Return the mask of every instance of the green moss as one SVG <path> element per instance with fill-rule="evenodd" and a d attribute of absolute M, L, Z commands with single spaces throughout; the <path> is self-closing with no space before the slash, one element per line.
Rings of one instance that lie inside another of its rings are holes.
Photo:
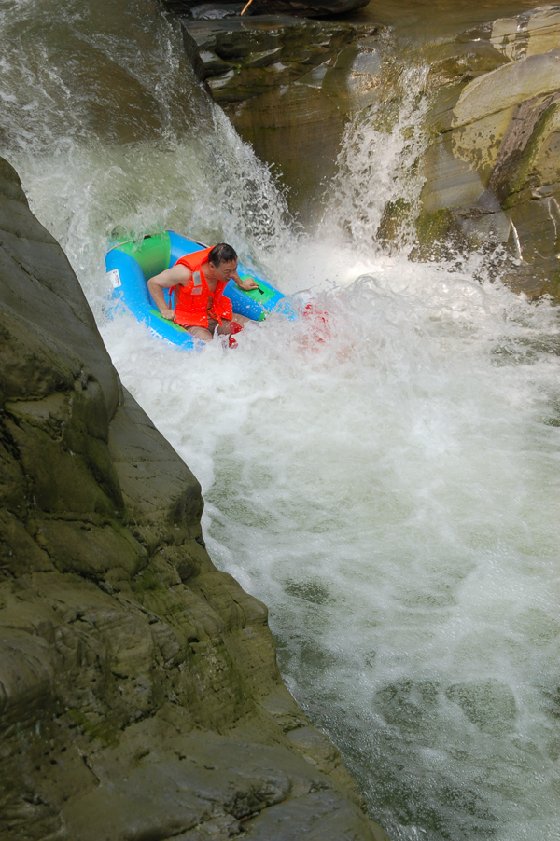
<path fill-rule="evenodd" d="M 88 739 L 100 741 L 104 745 L 108 747 L 115 746 L 118 742 L 119 728 L 112 723 L 108 719 L 92 722 L 84 712 L 77 708 L 71 708 L 66 711 L 66 716 L 69 721 L 71 727 L 77 727 Z"/>
<path fill-rule="evenodd" d="M 416 259 L 426 260 L 424 259 L 446 258 L 451 248 L 457 249 L 465 239 L 458 226 L 452 211 L 446 207 L 433 212 L 421 211 L 415 221 L 415 227 L 417 239 L 417 244 L 412 255 Z"/>
<path fill-rule="evenodd" d="M 161 578 L 157 571 L 150 568 L 147 568 L 133 579 L 132 584 L 132 588 L 135 594 L 138 596 L 148 592 L 160 591 L 164 592 L 166 588 L 162 584 Z"/>
<path fill-rule="evenodd" d="M 421 245 L 426 245 L 431 244 L 436 240 L 445 239 L 449 234 L 452 228 L 453 224 L 451 211 L 445 207 L 433 212 L 422 211 L 416 219 L 416 230 L 419 241 Z"/>
<path fill-rule="evenodd" d="M 395 201 L 388 201 L 385 206 L 383 215 L 377 231 L 377 239 L 388 242 L 397 242 L 402 231 L 403 227 L 410 218 L 412 206 L 405 198 L 400 198 Z"/>

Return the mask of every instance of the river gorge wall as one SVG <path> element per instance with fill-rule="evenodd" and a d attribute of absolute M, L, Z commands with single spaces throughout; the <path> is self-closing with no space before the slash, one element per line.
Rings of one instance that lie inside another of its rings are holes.
<path fill-rule="evenodd" d="M 261 15 L 245 18 L 227 14 L 227 4 L 209 4 L 194 17 L 182 4 L 180 18 L 193 67 L 213 98 L 222 106 L 243 138 L 252 144 L 260 157 L 274 167 L 287 188 L 292 208 L 307 220 L 312 196 L 327 185 L 330 193 L 344 192 L 344 183 L 330 182 L 335 166 L 344 169 L 345 159 L 360 154 L 351 144 L 337 162 L 346 129 L 354 122 L 357 132 L 387 132 L 388 137 L 400 118 L 395 103 L 401 102 L 409 81 L 400 75 L 405 66 L 427 67 L 415 96 L 423 105 L 402 130 L 404 147 L 412 134 L 423 136 L 413 159 L 403 164 L 403 176 L 422 185 L 414 202 L 406 195 L 387 201 L 381 224 L 369 232 L 370 242 L 389 250 L 407 245 L 413 259 L 427 260 L 472 252 L 507 255 L 498 270 L 514 289 L 534 297 L 545 294 L 560 296 L 560 5 L 551 5 L 523 10 L 520 14 L 492 19 L 492 9 L 484 22 L 481 10 L 466 11 L 455 32 L 439 33 L 434 10 L 424 9 L 428 20 L 434 18 L 433 35 L 415 39 L 410 33 L 399 44 L 397 28 L 379 23 L 386 3 L 371 4 L 368 18 L 320 21 Z M 377 187 L 369 178 L 376 161 L 365 162 L 361 193 L 354 196 L 353 214 Z M 400 13 L 406 19 L 406 3 Z"/>
<path fill-rule="evenodd" d="M 202 500 L 199 483 L 120 383 L 75 276 L 60 247 L 30 212 L 16 172 L 0 160 L 0 328 L 2 336 L 0 643 L 0 838 L 4 841 L 93 841 L 248 838 L 383 841 L 384 832 L 366 818 L 353 784 L 332 744 L 307 721 L 280 679 L 265 606 L 244 592 L 232 577 L 215 569 L 206 551 L 201 530 Z"/>

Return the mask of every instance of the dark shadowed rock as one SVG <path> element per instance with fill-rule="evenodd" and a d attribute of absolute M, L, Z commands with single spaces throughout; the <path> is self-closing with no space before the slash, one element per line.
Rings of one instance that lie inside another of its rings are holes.
<path fill-rule="evenodd" d="M 206 3 L 201 0 L 165 0 L 166 5 L 174 11 L 183 14 L 187 14 L 197 17 L 204 15 L 217 18 L 227 15 L 238 15 L 247 6 L 245 14 L 252 16 L 266 14 L 270 15 L 287 14 L 296 16 L 325 18 L 347 14 L 357 9 L 367 6 L 370 0 L 252 0 L 249 6 L 247 2 L 237 3 L 220 2 L 212 3 Z"/>
<path fill-rule="evenodd" d="M 31 214 L 13 168 L 0 159 L 0 834 L 1 841 L 122 841 L 134 839 L 225 839 L 239 834 L 248 839 L 301 839 L 383 841 L 384 833 L 366 818 L 336 750 L 310 725 L 280 680 L 265 606 L 245 593 L 232 577 L 215 569 L 205 549 L 201 531 L 202 496 L 196 479 L 119 382 L 74 273 L 59 246 Z"/>

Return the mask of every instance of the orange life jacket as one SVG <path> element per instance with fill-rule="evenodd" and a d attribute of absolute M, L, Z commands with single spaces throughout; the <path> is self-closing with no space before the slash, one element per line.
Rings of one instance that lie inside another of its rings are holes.
<path fill-rule="evenodd" d="M 208 328 L 210 317 L 221 324 L 223 320 L 232 320 L 232 300 L 222 293 L 228 281 L 217 281 L 215 293 L 210 292 L 202 267 L 208 260 L 208 256 L 213 247 L 209 247 L 201 251 L 182 256 L 176 261 L 175 265 L 183 265 L 191 271 L 192 277 L 186 285 L 178 284 L 174 287 L 175 295 L 175 322 L 185 327 L 198 326 Z"/>

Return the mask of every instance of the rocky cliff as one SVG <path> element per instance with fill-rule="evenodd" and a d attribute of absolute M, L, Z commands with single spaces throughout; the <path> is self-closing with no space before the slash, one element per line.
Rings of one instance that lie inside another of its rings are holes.
<path fill-rule="evenodd" d="M 0 160 L 0 329 L 2 337 L 0 519 L 0 838 L 4 841 L 148 841 L 243 838 L 265 841 L 276 839 L 383 839 L 383 832 L 364 816 L 351 781 L 332 745 L 308 723 L 280 680 L 265 606 L 245 593 L 229 575 L 216 571 L 205 549 L 200 522 L 202 503 L 199 483 L 120 384 L 77 281 L 59 246 L 31 214 L 15 171 Z"/>
<path fill-rule="evenodd" d="M 423 206 L 418 228 L 422 242 L 429 252 L 434 241 L 451 238 L 455 243 L 472 245 L 506 243 L 517 264 L 508 273 L 513 286 L 534 296 L 545 292 L 560 297 L 560 6 L 547 6 L 514 17 L 494 20 L 462 35 L 433 58 L 428 85 L 436 92 L 429 117 L 430 142 L 424 162 L 426 180 L 422 198 Z"/>
<path fill-rule="evenodd" d="M 220 3 L 205 6 L 196 18 L 179 12 L 186 50 L 195 72 L 213 98 L 224 110 L 241 136 L 253 146 L 259 158 L 272 165 L 289 188 L 289 200 L 292 208 L 305 218 L 309 196 L 335 172 L 337 156 L 346 121 L 358 110 L 374 101 L 379 83 L 378 27 L 368 23 L 339 20 L 318 21 L 285 14 L 266 14 L 244 17 L 222 13 L 225 8 Z"/>
<path fill-rule="evenodd" d="M 388 202 L 379 231 L 371 230 L 371 238 L 390 247 L 414 236 L 413 258 L 424 259 L 480 249 L 489 253 L 502 248 L 510 255 L 505 275 L 515 289 L 533 296 L 547 293 L 560 298 L 560 6 L 546 6 L 473 26 L 464 21 L 461 33 L 415 42 L 408 35 L 402 48 L 386 29 L 372 22 L 304 20 L 278 16 L 216 17 L 218 3 L 206 5 L 198 18 L 181 16 L 187 52 L 200 79 L 260 157 L 274 166 L 288 187 L 291 205 L 304 219 L 309 198 L 332 176 L 345 125 L 354 118 L 367 130 L 390 131 L 397 120 L 395 103 L 400 101 L 398 62 L 429 66 L 424 89 L 418 92 L 419 101 L 426 97 L 429 106 L 417 113 L 427 140 L 412 168 L 425 182 L 419 201 L 412 204 L 404 198 Z M 415 126 L 402 127 L 402 131 L 414 132 Z M 472 18 L 480 20 L 479 9 Z"/>

